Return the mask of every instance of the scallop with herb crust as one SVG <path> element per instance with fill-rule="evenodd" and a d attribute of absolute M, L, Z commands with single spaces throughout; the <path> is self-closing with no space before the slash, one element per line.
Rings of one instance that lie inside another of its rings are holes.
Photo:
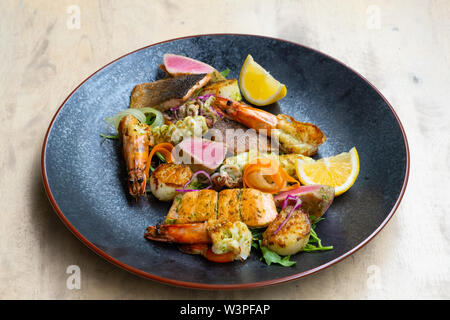
<path fill-rule="evenodd" d="M 171 163 L 169 164 L 165 163 L 158 166 L 152 173 L 150 177 L 150 188 L 153 195 L 158 199 L 162 201 L 169 201 L 173 200 L 177 193 L 176 189 L 183 189 L 184 185 L 189 182 L 193 174 L 191 170 L 188 166 L 179 164 L 175 164 Z"/>
<path fill-rule="evenodd" d="M 282 210 L 274 221 L 270 223 L 263 235 L 262 245 L 266 247 L 280 255 L 291 255 L 300 252 L 308 242 L 310 237 L 311 225 L 308 214 L 304 212 L 299 208 L 293 211 L 288 220 L 286 219 L 289 215 L 293 208 L 293 206 L 288 206 L 283 210 Z"/>

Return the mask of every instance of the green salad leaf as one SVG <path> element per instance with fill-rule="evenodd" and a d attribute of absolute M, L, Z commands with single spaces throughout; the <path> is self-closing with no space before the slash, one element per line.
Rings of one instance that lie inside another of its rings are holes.
<path fill-rule="evenodd" d="M 260 249 L 262 254 L 261 261 L 264 260 L 267 265 L 275 264 L 279 264 L 285 267 L 289 267 L 295 265 L 296 263 L 295 261 L 291 261 L 289 256 L 282 257 L 276 253 L 270 250 L 269 248 L 262 246 L 262 240 L 265 229 L 251 229 L 252 237 L 253 238 L 252 247 L 257 250 Z M 324 220 L 324 218 L 317 218 L 317 219 L 312 216 L 311 219 L 311 228 L 309 241 L 306 245 L 302 250 L 305 252 L 323 251 L 332 250 L 334 246 L 323 246 L 321 240 L 318 236 L 314 229 L 315 229 L 318 222 Z"/>
<path fill-rule="evenodd" d="M 323 251 L 332 250 L 334 246 L 323 246 L 321 240 L 318 236 L 314 229 L 315 229 L 318 222 L 324 220 L 324 218 L 320 218 L 316 219 L 311 220 L 311 227 L 310 236 L 309 240 L 307 244 L 303 249 L 303 251 L 308 252 L 319 251 Z"/>
<path fill-rule="evenodd" d="M 275 264 L 279 264 L 285 267 L 289 267 L 295 265 L 296 261 L 290 261 L 290 256 L 281 257 L 276 253 L 270 250 L 269 248 L 262 246 L 262 240 L 265 229 L 251 229 L 253 241 L 252 246 L 253 248 L 261 250 L 262 256 L 261 261 L 263 258 L 267 265 Z"/>
<path fill-rule="evenodd" d="M 282 258 L 276 253 L 272 251 L 266 247 L 262 246 L 262 240 L 259 240 L 259 246 L 262 252 L 263 257 L 267 265 L 271 265 L 273 263 L 277 263 L 285 267 L 289 267 L 294 265 L 297 263 L 294 261 L 290 261 L 290 255 L 286 256 Z"/>
<path fill-rule="evenodd" d="M 226 69 L 219 73 L 222 75 L 222 76 L 226 78 L 231 70 L 227 68 L 228 69 Z"/>
<path fill-rule="evenodd" d="M 166 159 L 165 158 L 161 153 L 157 152 L 155 153 L 157 157 L 158 157 L 161 162 L 166 163 Z"/>
<path fill-rule="evenodd" d="M 112 135 L 100 134 L 101 139 L 102 137 L 101 143 L 102 145 L 104 141 L 108 139 L 109 140 L 118 140 L 119 138 L 118 134 L 116 135 Z"/>

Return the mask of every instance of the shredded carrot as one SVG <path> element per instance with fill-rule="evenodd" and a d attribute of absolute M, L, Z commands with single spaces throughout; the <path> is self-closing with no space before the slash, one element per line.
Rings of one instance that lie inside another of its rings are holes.
<path fill-rule="evenodd" d="M 271 159 L 264 158 L 260 159 L 256 159 L 256 163 L 251 163 L 246 165 L 244 169 L 244 173 L 243 177 L 244 185 L 264 192 L 271 193 L 277 193 L 284 187 L 286 179 L 280 170 L 280 166 L 277 161 Z M 265 177 L 268 177 L 273 182 L 269 183 Z"/>
<path fill-rule="evenodd" d="M 260 190 L 261 191 L 274 194 L 280 192 L 300 187 L 300 183 L 292 177 L 287 174 L 276 160 L 265 158 L 256 159 L 256 163 L 247 164 L 244 168 L 244 172 L 243 177 L 244 187 L 248 187 Z M 288 182 L 295 183 L 288 186 Z M 268 181 L 269 178 L 271 182 Z"/>
<path fill-rule="evenodd" d="M 158 152 L 162 155 L 163 155 L 167 163 L 173 163 L 172 151 L 174 147 L 172 144 L 168 143 L 161 143 L 154 146 L 151 151 L 148 158 L 148 164 L 146 169 L 147 173 L 150 168 L 150 164 L 152 159 L 156 152 Z"/>
<path fill-rule="evenodd" d="M 293 178 L 293 177 L 286 173 L 284 169 L 280 168 L 287 182 L 291 182 L 295 184 L 293 184 L 289 186 L 288 187 L 286 182 L 286 185 L 281 191 L 286 191 L 298 188 L 300 187 L 300 182 L 297 180 Z"/>

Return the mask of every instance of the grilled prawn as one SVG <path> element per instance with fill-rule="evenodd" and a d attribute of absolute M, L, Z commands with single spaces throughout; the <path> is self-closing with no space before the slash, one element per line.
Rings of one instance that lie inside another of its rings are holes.
<path fill-rule="evenodd" d="M 263 110 L 248 106 L 246 104 L 221 97 L 216 97 L 213 105 L 220 110 L 229 118 L 247 126 L 271 137 L 279 140 L 281 150 L 285 153 L 295 153 L 310 156 L 315 154 L 321 144 L 325 142 L 326 137 L 318 127 L 310 123 L 305 123 L 297 121 L 290 116 L 282 114 L 276 116 Z"/>
<path fill-rule="evenodd" d="M 140 123 L 134 116 L 128 115 L 121 119 L 118 127 L 119 137 L 122 143 L 123 153 L 127 168 L 128 176 L 128 186 L 130 194 L 137 199 L 139 196 L 144 194 L 149 173 L 149 161 L 148 157 L 149 153 L 149 135 L 150 128 L 148 125 Z"/>
<path fill-rule="evenodd" d="M 182 245 L 180 248 L 183 252 L 191 254 L 201 254 L 210 261 L 219 262 L 230 262 L 236 260 L 245 260 L 249 256 L 251 248 L 252 236 L 247 226 L 242 222 L 238 221 L 232 222 L 212 219 L 202 223 L 177 224 L 167 225 L 149 226 L 145 235 L 147 239 L 156 241 L 177 243 Z"/>

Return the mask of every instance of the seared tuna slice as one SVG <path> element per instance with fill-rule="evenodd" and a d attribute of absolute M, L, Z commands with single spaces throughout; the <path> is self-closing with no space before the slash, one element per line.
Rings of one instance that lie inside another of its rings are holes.
<path fill-rule="evenodd" d="M 199 138 L 188 138 L 185 139 L 175 147 L 175 158 L 176 162 L 185 164 L 191 167 L 192 171 L 196 172 L 197 171 L 202 170 L 210 174 L 214 172 L 223 162 L 226 154 L 226 146 L 222 143 Z"/>
<path fill-rule="evenodd" d="M 321 217 L 327 210 L 330 206 L 334 198 L 334 188 L 329 186 L 323 185 L 311 185 L 309 186 L 302 186 L 296 189 L 280 193 L 274 197 L 275 202 L 278 207 L 282 207 L 284 201 L 288 195 L 297 196 L 302 202 L 301 209 L 315 219 Z"/>

